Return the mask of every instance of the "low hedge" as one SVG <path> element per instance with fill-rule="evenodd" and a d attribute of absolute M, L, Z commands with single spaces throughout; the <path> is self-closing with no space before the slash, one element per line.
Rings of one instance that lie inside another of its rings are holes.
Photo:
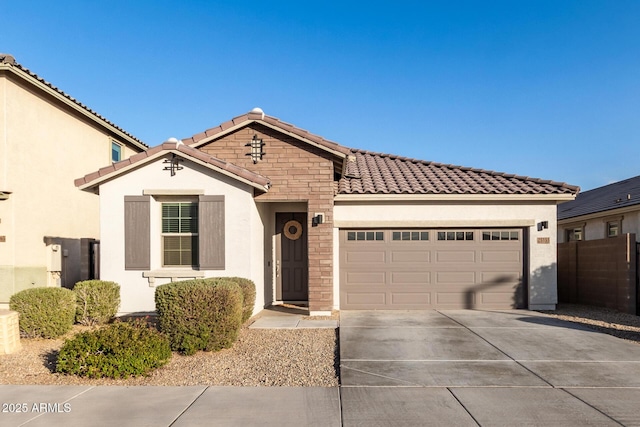
<path fill-rule="evenodd" d="M 242 321 L 242 309 L 243 297 L 241 287 L 236 283 L 227 279 L 213 278 L 176 282 L 158 286 L 155 293 L 155 302 L 160 328 L 169 338 L 172 349 L 192 356 L 197 350 L 214 351 L 231 347 L 237 338 Z"/>
<path fill-rule="evenodd" d="M 120 303 L 120 286 L 115 282 L 96 280 L 88 280 L 75 283 L 73 290 L 76 295 L 76 322 L 88 326 L 107 323 L 115 317 Z"/>
<path fill-rule="evenodd" d="M 148 374 L 151 370 L 165 365 L 170 359 L 172 355 L 168 339 L 154 328 L 149 328 L 143 320 L 135 322 L 117 322 L 96 330 L 78 334 L 64 343 L 59 352 L 56 367 L 57 372 L 91 378 L 100 378 L 104 377 L 117 379 Z"/>
<path fill-rule="evenodd" d="M 56 338 L 63 335 L 72 329 L 76 310 L 76 296 L 70 289 L 54 287 L 43 287 L 23 290 L 11 296 L 10 301 L 10 309 L 19 312 L 19 327 L 22 335 L 31 338 L 39 337 L 48 338 Z"/>
<path fill-rule="evenodd" d="M 252 316 L 255 304 L 256 296 L 256 288 L 255 284 L 252 280 L 244 278 L 238 277 L 228 277 L 225 278 L 238 284 L 242 290 L 243 296 L 243 307 L 242 322 L 245 322 Z"/>

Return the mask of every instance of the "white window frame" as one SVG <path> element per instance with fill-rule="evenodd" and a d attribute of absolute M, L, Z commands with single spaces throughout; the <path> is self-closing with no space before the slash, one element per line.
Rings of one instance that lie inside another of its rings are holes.
<path fill-rule="evenodd" d="M 164 224 L 163 206 L 166 204 L 190 204 L 195 205 L 195 212 L 199 217 L 199 204 L 197 199 L 189 198 L 182 198 L 178 199 L 167 199 L 160 201 L 160 218 L 161 262 L 162 268 L 198 268 L 199 250 L 198 242 L 199 230 L 198 228 L 196 232 L 163 232 Z M 192 262 L 183 264 L 167 264 L 165 257 L 165 237 L 190 237 L 192 242 L 191 253 Z M 195 220 L 196 227 L 198 227 L 198 216 Z"/>

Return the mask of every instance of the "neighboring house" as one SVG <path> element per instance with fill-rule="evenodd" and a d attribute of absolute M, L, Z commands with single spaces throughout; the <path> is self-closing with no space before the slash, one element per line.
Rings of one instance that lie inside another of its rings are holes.
<path fill-rule="evenodd" d="M 96 275 L 91 270 L 90 250 L 93 242 L 99 239 L 99 198 L 91 194 L 77 191 L 74 185 L 74 178 L 149 148 L 143 143 L 16 62 L 10 55 L 0 54 L 0 306 L 6 306 L 11 295 L 26 288 L 48 286 L 72 287 L 76 281 Z"/>
<path fill-rule="evenodd" d="M 638 268 L 640 229 L 640 176 L 638 176 L 580 193 L 575 200 L 563 203 L 558 206 L 558 250 L 559 280 L 558 289 L 560 302 L 602 306 L 633 314 L 640 314 L 640 300 Z"/>
<path fill-rule="evenodd" d="M 633 233 L 640 239 L 640 176 L 638 176 L 580 193 L 575 200 L 563 203 L 558 206 L 558 243 L 577 240 L 591 240 L 608 238 L 627 233 Z"/>
<path fill-rule="evenodd" d="M 556 304 L 556 203 L 573 199 L 579 188 L 565 184 L 501 173 L 410 159 L 347 148 L 264 114 L 259 108 L 179 142 L 170 141 L 76 180 L 79 189 L 99 193 L 101 202 L 102 277 L 122 284 L 122 312 L 154 311 L 154 287 L 178 279 L 218 276 L 244 276 L 257 284 L 256 309 L 286 301 L 306 303 L 313 314 L 340 309 L 554 308 Z"/>

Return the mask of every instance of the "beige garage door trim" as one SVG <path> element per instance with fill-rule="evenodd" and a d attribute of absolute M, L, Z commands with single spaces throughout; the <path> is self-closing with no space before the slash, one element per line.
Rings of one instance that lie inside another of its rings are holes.
<path fill-rule="evenodd" d="M 524 245 L 525 234 L 523 228 L 427 229 L 340 229 L 340 309 L 456 309 L 463 308 L 496 309 L 523 308 L 526 300 L 523 269 L 525 256 Z"/>

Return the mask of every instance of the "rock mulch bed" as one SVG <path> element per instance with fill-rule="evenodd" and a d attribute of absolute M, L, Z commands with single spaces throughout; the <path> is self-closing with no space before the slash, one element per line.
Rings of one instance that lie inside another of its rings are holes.
<path fill-rule="evenodd" d="M 640 316 L 626 313 L 622 313 L 611 309 L 573 304 L 559 304 L 556 310 L 552 311 L 542 311 L 542 313 L 564 320 L 580 324 L 601 332 L 605 333 L 640 344 Z"/>
<path fill-rule="evenodd" d="M 0 384 L 83 385 L 142 385 L 165 386 L 206 385 L 231 386 L 309 386 L 332 387 L 338 385 L 337 336 L 335 329 L 306 329 L 282 330 L 248 329 L 246 325 L 241 331 L 238 339 L 232 348 L 216 352 L 199 352 L 192 356 L 184 356 L 174 353 L 170 362 L 147 377 L 130 378 L 125 380 L 99 379 L 87 379 L 54 373 L 57 352 L 63 343 L 63 339 L 50 340 L 38 339 L 21 339 L 22 350 L 16 354 L 0 356 Z M 86 330 L 86 327 L 75 326 L 71 334 Z"/>

